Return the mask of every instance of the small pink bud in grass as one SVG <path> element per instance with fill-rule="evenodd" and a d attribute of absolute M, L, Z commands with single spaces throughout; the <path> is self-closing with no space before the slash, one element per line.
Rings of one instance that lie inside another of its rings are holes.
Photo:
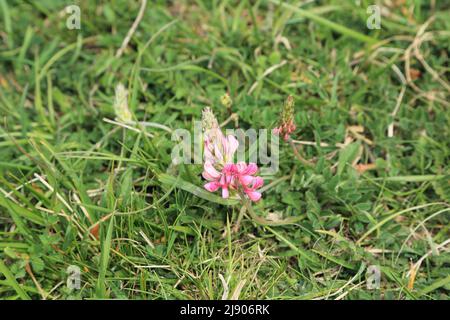
<path fill-rule="evenodd" d="M 296 126 L 294 120 L 294 100 L 292 96 L 288 96 L 285 102 L 283 109 L 281 113 L 280 121 L 278 127 L 273 129 L 273 133 L 282 136 L 285 141 L 289 139 L 291 134 L 296 130 Z"/>

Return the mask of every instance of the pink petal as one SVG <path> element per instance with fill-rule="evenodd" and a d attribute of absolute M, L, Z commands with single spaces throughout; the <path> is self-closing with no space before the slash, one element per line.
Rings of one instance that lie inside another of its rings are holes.
<path fill-rule="evenodd" d="M 243 174 L 247 167 L 247 164 L 244 162 L 240 162 L 235 165 L 235 167 L 237 172 Z"/>
<path fill-rule="evenodd" d="M 255 178 L 253 176 L 247 175 L 241 175 L 239 178 L 241 183 L 245 186 L 247 186 L 251 184 L 254 180 Z"/>
<path fill-rule="evenodd" d="M 217 159 L 223 159 L 223 156 L 220 143 L 216 140 L 216 143 L 214 145 L 214 153 Z M 223 148 L 223 145 L 222 146 Z"/>
<path fill-rule="evenodd" d="M 227 198 L 229 197 L 229 193 L 228 188 L 224 187 L 222 187 L 222 197 L 226 199 Z"/>
<path fill-rule="evenodd" d="M 216 170 L 214 168 L 211 162 L 209 161 L 205 161 L 204 168 L 204 172 L 203 170 L 202 175 L 206 180 L 210 181 L 214 181 L 218 179 L 220 175 L 220 173 Z"/>
<path fill-rule="evenodd" d="M 250 199 L 250 200 L 255 202 L 259 200 L 260 200 L 261 196 L 261 193 L 260 193 L 256 191 L 248 191 L 247 194 Z"/>
<path fill-rule="evenodd" d="M 227 173 L 234 173 L 232 172 L 236 171 L 236 165 L 232 163 L 228 163 L 224 165 L 224 171 Z"/>
<path fill-rule="evenodd" d="M 296 125 L 293 123 L 291 123 L 289 127 L 289 131 L 292 132 L 294 132 L 296 129 Z"/>
<path fill-rule="evenodd" d="M 207 147 L 205 147 L 204 150 L 204 156 L 205 162 L 212 162 L 214 161 L 214 157 L 212 153 L 211 154 L 211 150 Z"/>
<path fill-rule="evenodd" d="M 208 181 L 215 181 L 216 179 L 211 176 L 205 171 L 203 171 L 202 174 L 203 178 L 207 180 Z"/>
<path fill-rule="evenodd" d="M 264 181 L 261 177 L 255 177 L 253 181 L 253 185 L 252 187 L 253 189 L 257 189 L 261 187 L 262 185 L 263 187 Z"/>
<path fill-rule="evenodd" d="M 219 181 L 222 186 L 223 186 L 227 185 L 226 180 L 226 175 L 222 174 Z"/>
<path fill-rule="evenodd" d="M 227 140 L 228 146 L 228 150 L 227 150 L 229 154 L 233 155 L 235 153 L 239 146 L 239 143 L 237 139 L 232 135 L 228 135 Z"/>
<path fill-rule="evenodd" d="M 248 175 L 252 175 L 256 173 L 258 169 L 258 166 L 254 163 L 249 163 L 249 164 L 242 174 Z"/>
<path fill-rule="evenodd" d="M 211 162 L 207 161 L 209 162 L 205 162 L 204 167 L 204 174 L 213 179 L 209 179 L 210 180 L 214 180 L 218 179 L 221 175 L 214 167 Z M 206 177 L 204 176 L 207 179 Z"/>
<path fill-rule="evenodd" d="M 210 182 L 204 185 L 205 189 L 211 192 L 214 192 L 218 190 L 220 186 L 221 185 L 217 182 Z"/>

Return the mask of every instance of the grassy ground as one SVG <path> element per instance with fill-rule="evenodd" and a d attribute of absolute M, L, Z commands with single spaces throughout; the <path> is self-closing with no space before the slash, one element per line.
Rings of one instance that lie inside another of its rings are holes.
<path fill-rule="evenodd" d="M 223 297 L 246 299 L 448 299 L 450 287 L 449 225 L 450 217 L 450 128 L 448 66 L 450 13 L 444 1 L 399 0 L 377 1 L 384 6 L 380 30 L 366 28 L 368 1 L 298 1 L 290 2 L 303 11 L 265 1 L 148 1 L 143 17 L 122 54 L 116 55 L 140 10 L 139 1 L 74 1 L 81 7 L 81 30 L 66 29 L 65 1 L 0 1 L 0 299 L 128 298 L 133 299 L 219 299 Z M 234 102 L 231 111 L 238 114 L 240 128 L 273 128 L 285 98 L 290 94 L 295 98 L 297 131 L 294 135 L 300 156 L 315 163 L 308 167 L 298 160 L 289 144 L 281 143 L 279 173 L 265 180 L 268 187 L 254 209 L 259 216 L 299 217 L 296 225 L 265 227 L 245 216 L 238 232 L 232 233 L 241 205 L 225 205 L 193 195 L 193 185 L 202 187 L 201 165 L 171 166 L 172 134 L 158 128 L 130 130 L 103 119 L 114 119 L 114 88 L 121 82 L 130 90 L 129 103 L 134 119 L 191 130 L 203 107 L 209 104 L 222 122 L 231 112 L 220 105 L 220 96 L 228 90 Z M 66 285 L 68 267 L 72 265 L 81 269 L 81 289 L 70 290 Z M 369 266 L 378 266 L 381 275 L 380 288 L 368 290 L 366 273 Z M 164 172 L 190 183 L 183 191 L 181 180 L 160 179 Z"/>

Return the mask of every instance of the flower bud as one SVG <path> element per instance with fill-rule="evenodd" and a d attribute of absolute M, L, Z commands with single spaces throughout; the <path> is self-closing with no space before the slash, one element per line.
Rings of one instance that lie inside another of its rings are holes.
<path fill-rule="evenodd" d="M 130 110 L 129 112 L 128 103 L 128 90 L 126 90 L 122 83 L 120 83 L 116 86 L 115 91 L 114 110 L 117 118 L 119 121 L 126 122 L 131 122 L 132 120 L 132 116 Z"/>
<path fill-rule="evenodd" d="M 290 138 L 290 134 L 294 132 L 296 129 L 294 118 L 294 99 L 290 94 L 286 100 L 283 109 L 281 113 L 279 125 L 272 131 L 276 134 L 283 136 L 284 140 L 286 141 Z"/>
<path fill-rule="evenodd" d="M 221 96 L 220 101 L 222 105 L 228 109 L 230 109 L 232 104 L 232 102 L 231 98 L 228 93 L 225 93 L 225 94 Z"/>

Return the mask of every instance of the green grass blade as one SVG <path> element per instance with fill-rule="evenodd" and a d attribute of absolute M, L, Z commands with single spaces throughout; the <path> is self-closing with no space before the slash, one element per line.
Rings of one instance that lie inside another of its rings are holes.
<path fill-rule="evenodd" d="M 309 19 L 315 22 L 331 29 L 341 34 L 369 44 L 375 44 L 378 40 L 358 32 L 336 23 L 329 20 L 307 10 L 301 9 L 294 6 L 290 4 L 275 0 L 268 0 L 271 2 L 278 5 L 295 12 L 301 16 Z"/>
<path fill-rule="evenodd" d="M 31 300 L 31 299 L 28 295 L 17 282 L 14 276 L 9 269 L 4 263 L 1 259 L 0 261 L 0 273 L 2 273 L 5 277 L 8 284 L 14 289 L 21 299 L 26 300 Z"/>
<path fill-rule="evenodd" d="M 110 253 L 111 247 L 112 235 L 114 224 L 114 215 L 110 219 L 106 236 L 102 243 L 102 247 L 100 261 L 100 269 L 99 274 L 96 291 L 97 298 L 103 299 L 107 297 L 106 294 L 106 281 L 105 281 L 107 269 L 109 264 Z"/>

